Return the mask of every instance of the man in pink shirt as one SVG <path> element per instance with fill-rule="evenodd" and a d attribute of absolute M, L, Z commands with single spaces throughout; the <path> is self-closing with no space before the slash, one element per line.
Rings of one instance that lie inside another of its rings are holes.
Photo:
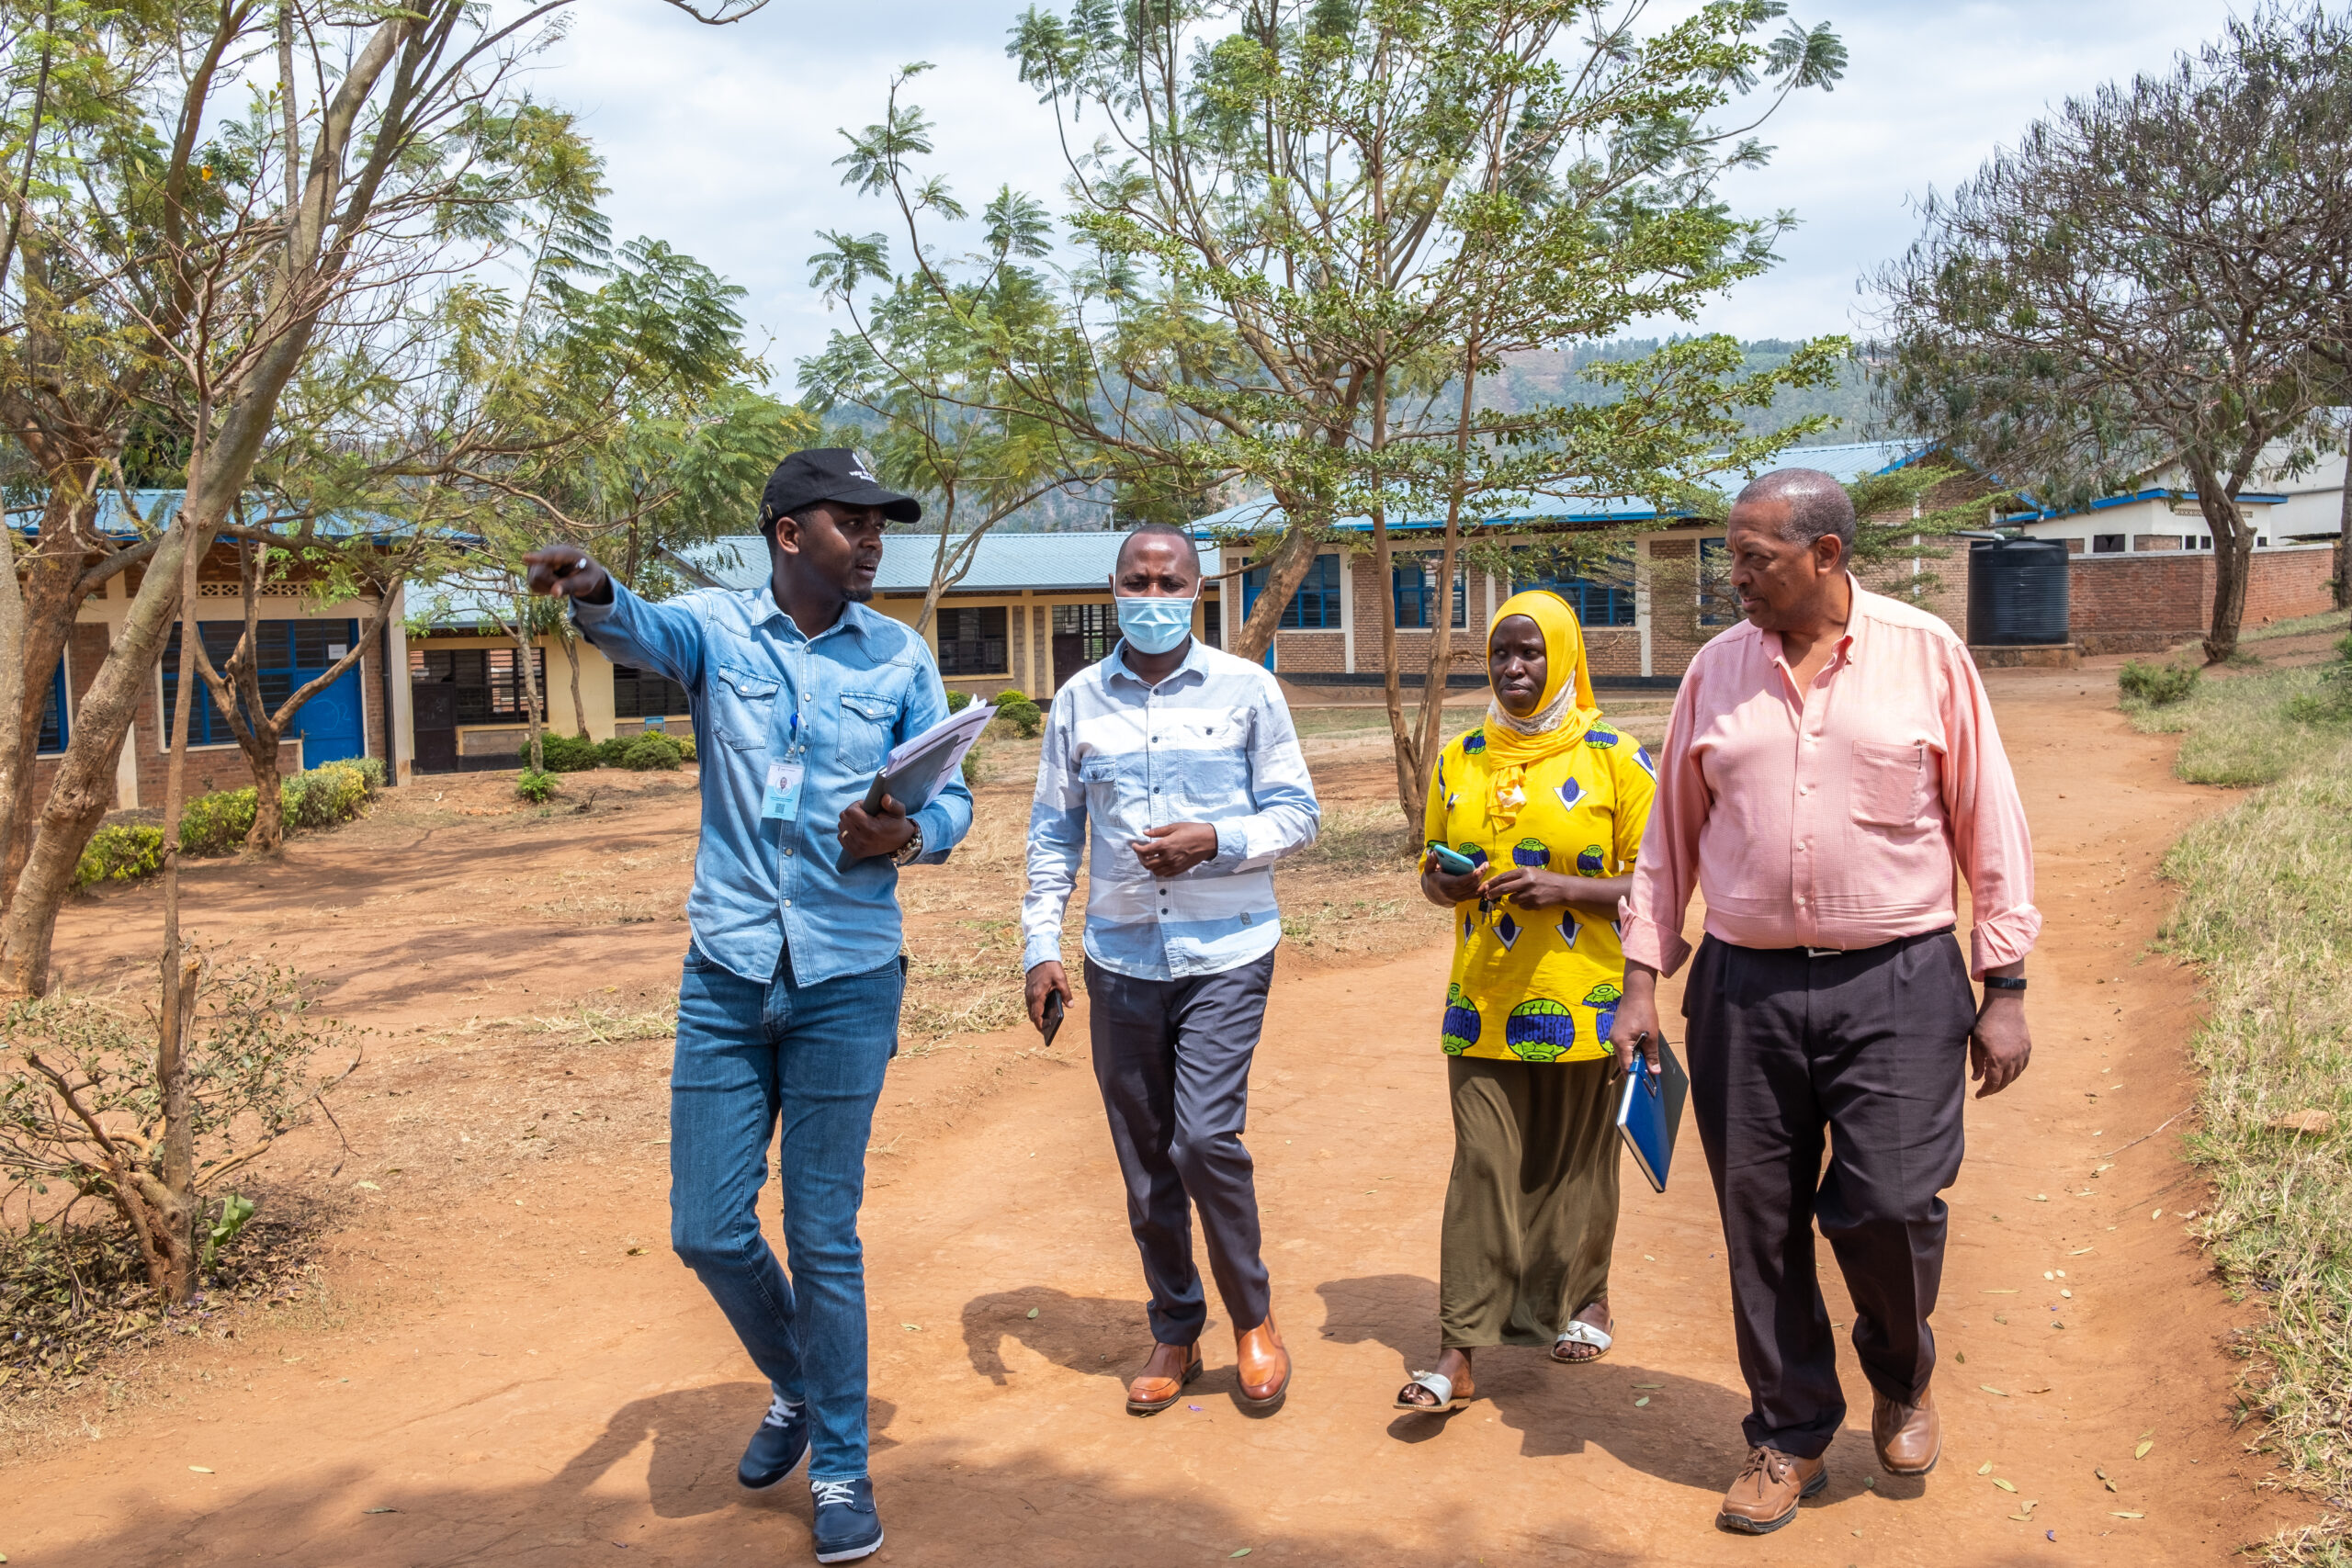
<path fill-rule="evenodd" d="M 1829 1320 L 1816 1280 L 1813 1224 L 1829 1240 L 1856 1310 L 1851 1343 L 1873 1393 L 1872 1432 L 1881 1465 L 1894 1475 L 1926 1474 L 1939 1456 L 1932 1330 L 1948 1215 L 1939 1192 L 1956 1179 L 1962 1153 L 1963 1060 L 1987 1096 L 2015 1081 L 2031 1055 L 2020 970 L 2039 931 L 2028 826 L 1985 694 L 1964 644 L 1936 616 L 1860 588 L 1849 570 L 1856 518 L 1843 487 L 1818 470 L 1786 469 L 1750 483 L 1729 513 L 1730 580 L 1747 621 L 1702 648 L 1681 683 L 1657 769 L 1657 791 L 1624 913 L 1625 983 L 1611 1037 L 1628 1067 L 1642 1035 L 1656 1058 L 1656 982 L 1691 954 L 1679 931 L 1694 886 L 1705 900 L 1705 934 L 1684 990 L 1691 1102 L 1726 1234 L 1738 1354 L 1753 1403 L 1743 1427 L 1750 1452 L 1718 1516 L 1722 1528 L 1757 1535 L 1781 1528 L 1827 1482 L 1825 1454 L 1845 1414 Z M 1956 870 L 1971 888 L 1970 956 L 1954 941 Z"/>

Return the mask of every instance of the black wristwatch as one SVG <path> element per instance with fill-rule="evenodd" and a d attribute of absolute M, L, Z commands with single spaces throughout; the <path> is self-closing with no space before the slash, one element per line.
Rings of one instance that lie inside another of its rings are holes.
<path fill-rule="evenodd" d="M 2028 980 L 2022 976 L 2003 976 L 1987 975 L 1981 982 L 1986 989 L 2021 993 L 2028 989 Z"/>

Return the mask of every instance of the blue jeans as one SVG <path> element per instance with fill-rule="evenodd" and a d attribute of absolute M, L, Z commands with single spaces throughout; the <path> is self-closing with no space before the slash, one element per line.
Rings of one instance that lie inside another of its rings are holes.
<path fill-rule="evenodd" d="M 867 972 L 800 987 L 793 983 L 788 952 L 766 983 L 746 980 L 690 947 L 684 961 L 672 1088 L 673 1247 L 711 1292 L 755 1364 L 785 1399 L 808 1406 L 811 1422 L 810 1481 L 849 1481 L 867 1474 L 867 1326 L 861 1244 L 856 1230 L 873 1112 L 895 1044 L 904 975 L 899 959 Z M 762 1235 L 756 1203 L 766 1175 L 766 1153 L 779 1125 L 782 1209 L 790 1279 Z"/>

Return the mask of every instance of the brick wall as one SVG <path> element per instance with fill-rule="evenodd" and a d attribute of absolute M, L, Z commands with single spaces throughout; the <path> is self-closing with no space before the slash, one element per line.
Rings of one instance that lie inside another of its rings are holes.
<path fill-rule="evenodd" d="M 2143 556 L 2084 556 L 2070 559 L 2070 625 L 2075 640 L 2087 654 L 2157 651 L 2202 637 L 2209 628 L 2216 561 L 2211 552 L 2174 550 Z M 2248 627 L 2323 612 L 2332 607 L 2333 551 L 2325 545 L 2256 552 L 2251 560 L 2244 623 Z"/>
<path fill-rule="evenodd" d="M 1340 672 L 1345 670 L 1345 634 L 1339 629 L 1310 631 L 1277 630 L 1275 640 L 1275 665 L 1277 672 Z M 1377 666 L 1376 652 L 1371 660 Z"/>
<path fill-rule="evenodd" d="M 68 729 L 92 683 L 110 645 L 107 627 L 102 623 L 77 623 L 69 632 L 67 656 Z M 45 803 L 62 757 L 52 756 L 35 760 L 30 799 L 37 813 Z"/>
<path fill-rule="evenodd" d="M 1590 672 L 1596 679 L 1611 677 L 1638 677 L 1642 673 L 1639 629 L 1635 627 L 1600 627 L 1586 629 L 1587 656 Z"/>

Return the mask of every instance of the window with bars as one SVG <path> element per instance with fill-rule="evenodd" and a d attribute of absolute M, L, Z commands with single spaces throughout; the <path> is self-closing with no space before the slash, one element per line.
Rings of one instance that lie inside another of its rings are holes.
<path fill-rule="evenodd" d="M 1001 606 L 944 607 L 935 613 L 938 668 L 943 676 L 975 676 L 1009 674 L 1008 608 Z"/>
<path fill-rule="evenodd" d="M 528 716 L 519 651 L 510 644 L 500 649 L 411 649 L 410 668 L 412 683 L 455 685 L 457 689 L 457 723 L 461 725 L 526 719 Z M 534 648 L 532 672 L 544 700 L 546 673 L 545 649 Z"/>
<path fill-rule="evenodd" d="M 1396 626 L 1405 629 L 1427 629 L 1433 626 L 1439 594 L 1437 577 L 1442 557 L 1433 555 L 1400 557 L 1391 565 L 1396 606 Z M 1466 626 L 1466 570 L 1457 563 L 1453 588 L 1452 626 L 1457 628 Z"/>
<path fill-rule="evenodd" d="M 53 672 L 41 714 L 37 749 L 40 753 L 57 753 L 64 750 L 70 733 L 67 711 L 66 672 L 64 661 L 62 657 Z"/>
<path fill-rule="evenodd" d="M 2092 553 L 2126 553 L 2126 536 L 2120 533 L 2094 535 L 2092 538 Z"/>
<path fill-rule="evenodd" d="M 1612 558 L 1609 570 L 1593 576 L 1562 572 L 1544 561 L 1541 551 L 1521 551 L 1522 564 L 1514 567 L 1512 590 L 1544 589 L 1561 596 L 1575 611 L 1583 627 L 1629 627 L 1637 625 L 1637 606 L 1630 558 Z"/>
<path fill-rule="evenodd" d="M 614 668 L 615 711 L 616 718 L 639 718 L 690 716 L 690 707 L 684 686 L 653 671 L 616 664 Z"/>
<path fill-rule="evenodd" d="M 1341 629 L 1343 623 L 1340 592 L 1340 558 L 1336 555 L 1317 555 L 1288 604 L 1284 606 L 1278 624 L 1280 630 Z M 1264 568 L 1253 568 L 1244 573 L 1245 602 L 1252 604 L 1267 583 Z"/>
<path fill-rule="evenodd" d="M 357 634 L 357 622 L 266 620 L 256 624 L 259 692 L 265 712 L 274 712 L 302 685 L 325 673 L 345 655 Z M 198 689 L 191 694 L 189 742 L 192 746 L 234 744 L 234 732 L 198 676 Z M 182 627 L 175 624 L 169 635 L 162 662 L 162 723 L 166 746 L 174 739 Z M 217 672 L 234 653 L 245 631 L 242 621 L 199 623 L 201 647 Z"/>
<path fill-rule="evenodd" d="M 1075 636 L 1080 639 L 1079 657 L 1089 664 L 1105 659 L 1118 637 L 1114 605 L 1099 602 L 1075 604 L 1057 604 L 1052 607 L 1052 632 L 1055 637 Z"/>
<path fill-rule="evenodd" d="M 1222 649 L 1224 645 L 1221 622 L 1221 598 L 1205 598 L 1203 602 L 1203 639 L 1209 647 Z"/>

